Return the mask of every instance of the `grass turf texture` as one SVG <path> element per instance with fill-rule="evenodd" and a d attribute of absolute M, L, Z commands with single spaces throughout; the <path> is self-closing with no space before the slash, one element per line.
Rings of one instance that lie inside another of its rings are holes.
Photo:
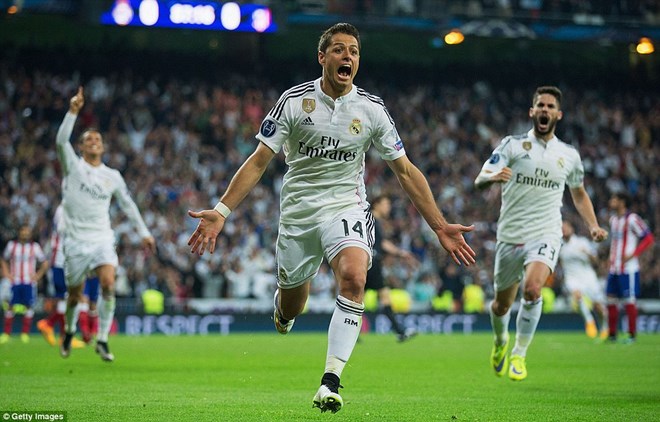
<path fill-rule="evenodd" d="M 310 421 L 331 419 L 353 421 L 620 421 L 640 421 L 657 420 L 660 403 L 660 335 L 641 335 L 636 345 L 596 344 L 581 333 L 538 332 L 528 354 L 529 377 L 523 383 L 496 377 L 489 365 L 491 335 L 484 333 L 469 335 L 422 335 L 400 345 L 393 335 L 364 335 L 357 346 L 342 378 L 344 407 L 338 414 L 321 414 L 311 403 L 322 374 L 327 335 L 294 332 L 285 337 L 277 334 L 234 334 L 227 336 L 136 337 L 114 336 L 109 342 L 117 360 L 113 363 L 103 363 L 91 348 L 75 349 L 67 360 L 59 357 L 57 348 L 48 346 L 39 336 L 32 336 L 30 344 L 22 344 L 15 335 L 9 344 L 0 346 L 0 411 L 66 411 L 68 421 Z"/>

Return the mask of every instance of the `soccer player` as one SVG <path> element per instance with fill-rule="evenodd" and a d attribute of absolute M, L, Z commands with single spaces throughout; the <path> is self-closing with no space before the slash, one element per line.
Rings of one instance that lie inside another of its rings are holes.
<path fill-rule="evenodd" d="M 278 332 L 286 335 L 303 309 L 310 291 L 310 283 L 325 257 L 332 268 L 339 290 L 328 331 L 328 344 L 325 368 L 313 405 L 323 411 L 338 412 L 344 403 L 338 392 L 340 377 L 358 339 L 364 306 L 363 301 L 367 270 L 370 266 L 373 243 L 373 216 L 369 210 L 364 181 L 365 153 L 372 144 L 395 174 L 404 190 L 456 264 L 473 264 L 475 254 L 462 236 L 475 228 L 457 224 L 448 224 L 438 208 L 425 176 L 407 158 L 403 143 L 382 100 L 352 84 L 360 64 L 360 38 L 356 27 L 346 23 L 338 23 L 326 30 L 320 37 L 317 54 L 323 72 L 320 78 L 295 86 L 284 92 L 262 122 L 257 138 L 260 142 L 255 151 L 240 167 L 214 209 L 197 212 L 189 211 L 189 215 L 201 220 L 188 241 L 193 253 L 214 252 L 217 238 L 232 210 L 236 208 L 257 183 L 276 153 L 283 149 L 288 167 L 281 193 L 279 230 L 276 249 L 278 286 L 274 296 L 274 323 Z"/>
<path fill-rule="evenodd" d="M 61 204 L 56 209 L 53 219 L 53 230 L 51 234 L 49 245 L 50 265 L 50 280 L 53 285 L 54 297 L 56 302 L 53 310 L 48 317 L 42 319 L 37 322 L 37 328 L 42 334 L 45 340 L 53 347 L 56 343 L 54 331 L 57 324 L 60 328 L 61 342 L 64 338 L 64 331 L 65 320 L 64 316 L 66 308 L 66 297 L 67 291 L 64 274 L 64 258 L 63 245 L 64 225 L 63 208 Z M 75 338 L 72 338 L 72 348 L 82 348 L 86 344 Z"/>
<path fill-rule="evenodd" d="M 564 274 L 564 286 L 575 302 L 585 322 L 585 332 L 591 338 L 597 338 L 599 325 L 601 328 L 601 337 L 606 337 L 608 332 L 604 290 L 599 284 L 598 277 L 593 265 L 598 262 L 596 249 L 590 240 L 576 234 L 572 223 L 565 219 L 562 224 L 562 230 L 563 242 L 559 252 L 559 258 Z M 584 298 L 590 298 L 594 311 L 599 318 L 598 326 Z"/>
<path fill-rule="evenodd" d="M 655 242 L 653 235 L 644 221 L 635 213 L 629 211 L 631 200 L 630 196 L 624 192 L 618 192 L 611 195 L 608 206 L 614 213 L 610 218 L 610 230 L 612 235 L 610 247 L 609 264 L 609 271 L 606 290 L 609 325 L 609 340 L 613 342 L 617 341 L 617 333 L 619 314 L 619 303 L 623 301 L 628 319 L 628 337 L 625 342 L 634 342 L 636 338 L 636 323 L 637 315 L 636 298 L 640 292 L 640 267 L 638 257 Z"/>
<path fill-rule="evenodd" d="M 105 147 L 100 132 L 94 129 L 87 129 L 81 134 L 79 146 L 83 157 L 78 157 L 69 141 L 79 112 L 84 104 L 83 88 L 79 87 L 76 95 L 71 98 L 69 109 L 57 133 L 57 150 L 64 174 L 63 204 L 66 223 L 64 241 L 66 283 L 68 291 L 64 340 L 60 348 L 61 357 L 70 356 L 71 342 L 76 329 L 76 308 L 87 272 L 94 270 L 99 279 L 101 290 L 98 306 L 99 310 L 99 330 L 95 350 L 104 361 L 112 362 L 114 358 L 108 347 L 108 336 L 114 316 L 115 304 L 115 275 L 118 259 L 115 247 L 115 237 L 109 214 L 111 199 L 115 197 L 121 209 L 133 223 L 142 239 L 143 246 L 155 252 L 155 243 L 127 189 L 124 179 L 119 172 L 101 163 Z"/>
<path fill-rule="evenodd" d="M 11 285 L 12 297 L 8 308 L 5 312 L 4 331 L 0 336 L 0 344 L 7 343 L 11 333 L 15 313 L 23 312 L 23 321 L 20 338 L 23 343 L 28 343 L 32 320 L 34 312 L 33 307 L 36 296 L 37 283 L 44 275 L 50 266 L 40 245 L 32 239 L 32 228 L 25 224 L 20 226 L 17 239 L 8 241 L 0 261 L 2 272 L 2 277 L 10 279 Z"/>
<path fill-rule="evenodd" d="M 385 283 L 382 271 L 382 260 L 387 253 L 404 259 L 414 264 L 418 263 L 413 254 L 398 247 L 391 241 L 383 237 L 383 229 L 381 221 L 389 217 L 391 209 L 391 200 L 385 195 L 376 196 L 371 202 L 371 212 L 374 218 L 374 241 L 372 261 L 372 265 L 367 274 L 365 289 L 372 289 L 377 291 L 378 300 L 383 312 L 391 322 L 392 330 L 396 331 L 398 341 L 402 342 L 407 340 L 417 333 L 414 329 L 404 329 L 398 322 L 392 310 L 391 304 L 390 289 Z"/>
<path fill-rule="evenodd" d="M 53 219 L 53 230 L 51 234 L 49 246 L 50 251 L 50 280 L 53 284 L 55 304 L 54 308 L 48 317 L 42 319 L 37 322 L 37 327 L 44 337 L 47 342 L 53 347 L 56 343 L 54 329 L 59 324 L 61 334 L 63 337 L 64 329 L 64 315 L 66 308 L 66 284 L 64 278 L 64 259 L 62 239 L 64 226 L 63 215 L 63 208 L 61 204 L 56 209 Z"/>
<path fill-rule="evenodd" d="M 495 183 L 502 184 L 502 200 L 497 229 L 497 240 L 494 276 L 495 297 L 489 307 L 494 338 L 491 362 L 497 376 L 503 376 L 507 370 L 510 380 L 524 380 L 527 376 L 526 355 L 542 312 L 541 289 L 557 263 L 561 241 L 561 209 L 564 190 L 567 184 L 575 206 L 586 224 L 593 240 L 600 242 L 607 237 L 607 232 L 598 226 L 592 203 L 583 185 L 584 170 L 578 151 L 555 136 L 556 123 L 562 118 L 561 103 L 562 93 L 556 86 L 543 86 L 536 89 L 529 112 L 534 127 L 525 134 L 505 137 L 484 164 L 475 181 L 476 188 L 484 188 Z M 511 307 L 518 293 L 521 281 L 523 286 L 521 302 L 516 321 L 516 337 L 508 365 L 507 356 L 509 339 L 508 330 Z"/>

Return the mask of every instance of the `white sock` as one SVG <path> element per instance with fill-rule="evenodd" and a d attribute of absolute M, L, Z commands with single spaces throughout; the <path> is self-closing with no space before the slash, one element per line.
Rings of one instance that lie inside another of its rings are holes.
<path fill-rule="evenodd" d="M 108 299 L 100 295 L 97 304 L 97 310 L 99 315 L 97 341 L 103 342 L 107 342 L 109 334 L 114 317 L 116 301 L 114 295 Z"/>
<path fill-rule="evenodd" d="M 78 303 L 75 307 L 71 308 L 67 304 L 65 312 L 65 332 L 69 334 L 75 334 L 76 332 L 78 319 L 80 308 L 81 303 Z"/>
<path fill-rule="evenodd" d="M 65 314 L 66 310 L 66 301 L 64 300 L 59 300 L 57 301 L 56 312 L 58 314 Z"/>
<path fill-rule="evenodd" d="M 578 299 L 578 305 L 580 312 L 587 323 L 595 321 L 588 307 L 583 298 L 579 298 L 581 299 Z"/>
<path fill-rule="evenodd" d="M 491 324 L 493 331 L 496 345 L 502 345 L 506 343 L 509 337 L 508 328 L 510 320 L 511 310 L 509 309 L 503 316 L 498 316 L 493 312 L 492 305 L 493 302 L 491 302 L 488 307 L 490 314 Z"/>
<path fill-rule="evenodd" d="M 354 302 L 347 299 L 342 296 L 337 296 L 336 305 L 328 330 L 328 346 L 326 360 L 325 373 L 329 372 L 335 374 L 340 377 L 346 363 L 350 357 L 359 336 L 364 308 L 364 304 Z"/>
<path fill-rule="evenodd" d="M 86 302 L 78 302 L 77 306 L 76 307 L 76 313 L 78 314 L 81 312 L 88 312 L 89 310 L 89 304 Z"/>
<path fill-rule="evenodd" d="M 521 306 L 517 316 L 516 325 L 517 325 L 516 342 L 511 354 L 525 357 L 527 349 L 533 339 L 542 311 L 542 298 L 540 297 L 535 301 L 526 301 L 525 299 L 521 299 Z"/>

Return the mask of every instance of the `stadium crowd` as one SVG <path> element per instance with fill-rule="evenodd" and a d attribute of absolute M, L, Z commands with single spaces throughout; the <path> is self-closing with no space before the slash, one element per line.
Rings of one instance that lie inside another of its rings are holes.
<path fill-rule="evenodd" d="M 296 0 L 286 3 L 291 11 L 321 12 L 345 14 L 361 13 L 373 15 L 384 13 L 389 15 L 414 16 L 425 18 L 452 15 L 478 17 L 483 16 L 505 18 L 513 17 L 534 20 L 543 19 L 572 21 L 578 16 L 588 16 L 595 17 L 597 22 L 637 21 L 641 23 L 656 24 L 660 21 L 660 6 L 656 0 L 361 0 L 357 1 L 339 0 Z"/>
<path fill-rule="evenodd" d="M 55 134 L 77 85 L 84 83 L 87 101 L 74 136 L 84 127 L 100 128 L 106 144 L 106 163 L 121 171 L 159 247 L 154 257 L 141 251 L 137 234 L 114 207 L 120 262 L 117 295 L 137 299 L 149 287 L 161 290 L 180 305 L 188 298 L 271 298 L 274 287 L 274 249 L 280 185 L 286 166 L 280 153 L 255 190 L 229 218 L 215 254 L 201 257 L 191 254 L 186 243 L 196 224 L 185 211 L 204 209 L 216 203 L 234 171 L 254 149 L 260 122 L 288 81 L 271 82 L 237 73 L 225 76 L 221 82 L 142 75 L 130 72 L 111 72 L 90 77 L 5 67 L 0 69 L 0 246 L 15 236 L 18 225 L 28 221 L 42 246 L 46 246 L 52 227 L 52 217 L 61 197 L 61 173 L 55 151 Z M 458 302 L 466 285 L 480 285 L 491 296 L 496 222 L 499 210 L 499 196 L 494 190 L 476 191 L 472 184 L 483 162 L 505 134 L 526 132 L 531 126 L 527 114 L 535 86 L 530 83 L 511 89 L 485 80 L 465 85 L 428 81 L 410 85 L 359 80 L 358 85 L 383 98 L 398 126 L 410 159 L 425 173 L 448 220 L 478 226 L 467 240 L 478 254 L 477 265 L 466 268 L 453 266 L 384 163 L 373 154 L 366 159 L 368 195 L 390 194 L 393 205 L 392 217 L 386 227 L 393 242 L 415 254 L 422 265 L 411 269 L 391 256 L 384 263 L 390 285 L 408 290 L 415 301 L 430 303 L 437 295 L 449 290 Z M 564 91 L 564 118 L 557 130 L 559 138 L 578 147 L 586 169 L 586 184 L 602 226 L 607 227 L 609 193 L 625 189 L 635 198 L 632 209 L 647 220 L 656 238 L 660 238 L 660 191 L 657 183 L 660 146 L 660 98 L 651 92 L 633 92 L 615 86 L 608 90 L 585 89 L 577 85 L 559 85 Z M 656 261 L 658 243 L 653 251 L 642 256 L 642 298 L 660 298 L 660 262 Z M 330 297 L 333 284 L 325 269 L 313 283 L 313 295 Z M 586 233 L 570 201 L 565 201 L 564 217 L 573 221 L 579 232 Z M 606 276 L 607 245 L 602 246 L 601 275 Z"/>

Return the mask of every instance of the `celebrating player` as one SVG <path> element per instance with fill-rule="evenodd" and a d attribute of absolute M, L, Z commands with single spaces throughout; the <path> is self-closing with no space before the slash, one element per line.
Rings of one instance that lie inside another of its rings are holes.
<path fill-rule="evenodd" d="M 49 344 L 53 346 L 56 344 L 54 332 L 56 325 L 59 325 L 60 329 L 61 342 L 64 338 L 64 332 L 66 304 L 66 295 L 67 291 L 64 274 L 64 255 L 63 248 L 64 224 L 63 207 L 61 203 L 56 209 L 53 219 L 53 230 L 51 234 L 49 246 L 50 262 L 50 281 L 52 282 L 55 302 L 54 308 L 49 316 L 37 322 L 37 327 Z M 71 344 L 73 348 L 82 348 L 86 344 L 73 337 Z"/>
<path fill-rule="evenodd" d="M 83 88 L 79 87 L 77 94 L 70 101 L 69 109 L 57 133 L 57 150 L 64 174 L 63 204 L 66 223 L 65 234 L 65 274 L 68 292 L 66 315 L 65 337 L 60 349 L 61 357 L 69 357 L 72 339 L 76 329 L 76 316 L 75 309 L 81 294 L 83 283 L 88 272 L 93 270 L 99 278 L 101 289 L 98 306 L 99 312 L 99 324 L 96 351 L 104 361 L 114 361 L 114 356 L 108 349 L 108 336 L 114 316 L 115 304 L 115 268 L 119 264 L 115 246 L 115 238 L 110 219 L 109 210 L 112 197 L 116 198 L 120 207 L 136 227 L 144 246 L 155 252 L 155 243 L 127 189 L 124 179 L 119 172 L 104 165 L 101 160 L 105 149 L 101 133 L 94 129 L 85 129 L 80 138 L 81 158 L 77 156 L 69 140 L 78 114 L 84 103 Z"/>
<path fill-rule="evenodd" d="M 495 183 L 502 183 L 502 201 L 497 229 L 497 240 L 494 276 L 495 298 L 490 306 L 491 322 L 495 337 L 491 358 L 496 375 L 503 376 L 506 370 L 511 380 L 522 380 L 527 377 L 526 360 L 527 349 L 532 340 L 542 312 L 541 289 L 556 265 L 561 241 L 561 210 L 563 192 L 567 184 L 576 208 L 589 229 L 592 239 L 599 242 L 607 238 L 607 232 L 598 226 L 592 203 L 583 185 L 584 172 L 579 152 L 555 136 L 556 123 L 562 118 L 561 103 L 562 92 L 556 87 L 544 86 L 536 89 L 529 112 L 534 127 L 526 134 L 505 137 L 483 166 L 475 181 L 476 188 L 484 188 Z M 510 365 L 507 365 L 508 331 L 511 307 L 517 295 L 521 280 L 523 285 L 521 304 L 516 323 L 517 330 L 515 344 L 511 352 Z"/>
<path fill-rule="evenodd" d="M 456 263 L 473 264 L 475 254 L 462 237 L 474 227 L 447 223 L 437 205 L 425 177 L 409 160 L 393 121 L 381 99 L 352 84 L 360 63 L 360 38 L 357 29 L 350 24 L 340 23 L 323 32 L 318 45 L 318 61 L 323 70 L 320 78 L 293 87 L 286 91 L 264 119 L 256 139 L 260 141 L 255 151 L 238 170 L 215 209 L 188 213 L 201 220 L 188 241 L 193 253 L 214 252 L 217 238 L 232 210 L 236 208 L 257 183 L 276 153 L 283 149 L 288 167 L 281 190 L 279 233 L 277 243 L 277 269 L 278 285 L 274 297 L 274 322 L 277 330 L 284 335 L 290 331 L 297 316 L 302 312 L 310 290 L 310 284 L 325 256 L 333 271 L 340 290 L 329 328 L 325 372 L 312 404 L 324 411 L 338 412 L 344 403 L 338 392 L 340 377 L 357 341 L 364 309 L 363 298 L 367 271 L 370 265 L 373 243 L 373 216 L 369 210 L 364 182 L 365 154 L 371 143 L 395 174 L 404 190 Z"/>

